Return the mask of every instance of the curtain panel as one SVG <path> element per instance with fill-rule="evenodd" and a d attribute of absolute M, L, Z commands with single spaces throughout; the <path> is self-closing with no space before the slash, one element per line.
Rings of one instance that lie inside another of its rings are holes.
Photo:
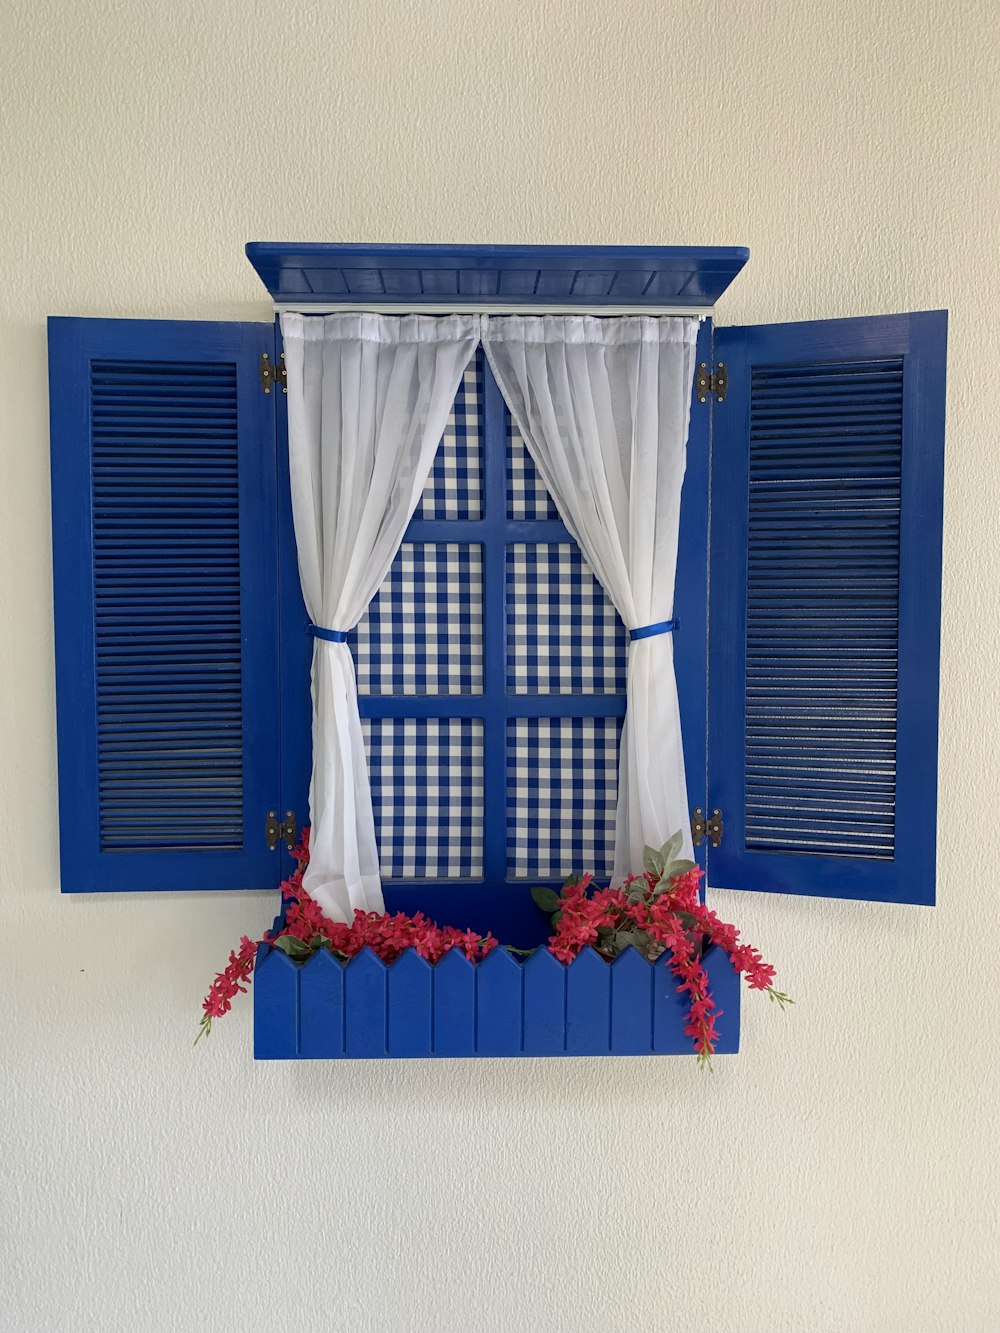
<path fill-rule="evenodd" d="M 316 637 L 312 664 L 313 756 L 310 792 L 310 859 L 304 887 L 332 919 L 351 921 L 354 910 L 384 911 L 370 784 L 358 707 L 355 667 L 345 635 L 358 623 L 388 572 L 424 488 L 462 376 L 479 343 L 479 316 L 393 317 L 370 314 L 304 315 L 284 312 L 281 319 L 287 374 L 289 455 L 292 507 L 302 591 Z"/>
<path fill-rule="evenodd" d="M 680 510 L 698 327 L 697 318 L 509 316 L 483 318 L 483 344 L 497 382 L 557 509 L 631 633 L 627 681 L 627 709 L 620 750 L 614 881 L 642 868 L 644 844 L 660 845 L 680 829 L 685 857 L 692 853 L 678 701 L 673 663 L 673 606 Z"/>

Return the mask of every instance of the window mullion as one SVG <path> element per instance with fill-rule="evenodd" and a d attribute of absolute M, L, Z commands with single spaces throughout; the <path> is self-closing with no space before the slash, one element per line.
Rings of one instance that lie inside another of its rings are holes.
<path fill-rule="evenodd" d="M 482 709 L 484 724 L 484 877 L 487 884 L 498 886 L 507 878 L 506 799 L 507 740 L 506 733 L 507 656 L 506 629 L 506 426 L 504 401 L 488 364 L 484 364 L 483 470 L 483 510 L 482 537 L 484 666 Z"/>

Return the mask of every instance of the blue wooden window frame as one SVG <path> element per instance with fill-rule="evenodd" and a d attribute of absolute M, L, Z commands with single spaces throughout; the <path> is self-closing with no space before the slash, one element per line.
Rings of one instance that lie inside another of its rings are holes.
<path fill-rule="evenodd" d="M 507 687 L 506 599 L 506 552 L 514 542 L 576 544 L 561 520 L 510 519 L 507 514 L 507 407 L 481 350 L 483 361 L 482 450 L 482 516 L 478 519 L 412 519 L 403 541 L 476 543 L 481 546 L 483 562 L 484 693 L 478 694 L 361 696 L 358 705 L 363 718 L 482 718 L 484 727 L 484 873 L 482 879 L 386 880 L 382 885 L 388 910 L 423 911 L 433 919 L 493 933 L 510 943 L 527 947 L 545 940 L 549 923 L 533 904 L 529 889 L 536 885 L 558 886 L 559 880 L 542 876 L 516 879 L 507 874 L 506 728 L 510 718 L 624 717 L 625 694 L 513 694 Z M 683 497 L 674 613 L 681 623 L 674 647 L 689 795 L 692 806 L 706 804 L 706 693 L 708 588 L 708 489 L 711 411 L 693 393 Z M 282 767 L 293 810 L 307 811 L 311 723 L 308 684 L 312 646 L 299 584 L 292 526 L 287 457 L 287 410 L 278 401 L 279 563 L 281 572 L 283 713 Z M 711 357 L 712 321 L 704 319 L 698 334 L 698 359 Z M 696 854 L 704 869 L 707 849 L 701 847 Z M 277 348 L 280 354 L 280 326 L 276 323 Z"/>
<path fill-rule="evenodd" d="M 576 544 L 561 520 L 523 520 L 508 517 L 506 477 L 507 435 L 507 410 L 492 373 L 484 357 L 482 427 L 482 517 L 478 519 L 412 519 L 404 540 L 413 543 L 454 542 L 479 546 L 482 555 L 484 665 L 482 694 L 448 695 L 362 696 L 359 702 L 362 718 L 481 718 L 484 730 L 483 879 L 448 882 L 452 891 L 460 893 L 500 887 L 513 881 L 508 871 L 506 763 L 496 763 L 496 757 L 507 753 L 507 722 L 518 717 L 624 717 L 625 694 L 514 694 L 507 689 L 506 574 L 508 551 L 515 542 Z M 388 888 L 425 888 L 428 880 L 386 880 Z M 557 883 L 532 878 L 529 883 Z"/>

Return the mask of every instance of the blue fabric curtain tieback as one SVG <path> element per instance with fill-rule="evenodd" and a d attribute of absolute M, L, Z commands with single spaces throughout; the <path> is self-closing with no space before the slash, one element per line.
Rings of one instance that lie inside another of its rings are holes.
<path fill-rule="evenodd" d="M 314 624 L 310 624 L 308 628 L 313 637 L 329 642 L 336 643 L 346 643 L 348 636 L 348 632 L 323 628 Z"/>
<path fill-rule="evenodd" d="M 679 628 L 680 623 L 678 619 L 671 620 L 639 627 L 629 631 L 630 639 L 635 640 L 649 638 L 672 632 Z"/>

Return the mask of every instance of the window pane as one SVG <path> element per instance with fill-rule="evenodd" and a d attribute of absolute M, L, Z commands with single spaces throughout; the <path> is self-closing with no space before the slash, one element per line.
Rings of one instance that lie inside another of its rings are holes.
<path fill-rule="evenodd" d="M 480 352 L 466 370 L 435 458 L 431 475 L 414 515 L 415 519 L 478 519 L 482 517 L 482 455 L 481 406 L 483 401 L 482 356 Z"/>
<path fill-rule="evenodd" d="M 505 413 L 507 429 L 507 517 L 513 520 L 557 520 L 559 516 L 556 508 L 541 480 L 520 433 L 509 414 Z"/>
<path fill-rule="evenodd" d="M 483 722 L 478 719 L 412 719 L 364 719 L 362 725 L 368 757 L 382 876 L 386 878 L 480 878 L 483 873 Z"/>
<path fill-rule="evenodd" d="M 583 693 L 618 693 L 626 690 L 627 642 L 623 623 L 576 546 L 570 543 L 518 544 L 509 547 L 507 564 L 508 688 L 518 694 Z"/>
<path fill-rule="evenodd" d="M 507 723 L 507 848 L 508 874 L 515 877 L 564 878 L 570 874 L 591 871 L 601 878 L 610 875 L 613 861 L 620 722 L 619 718 L 514 718 Z"/>
<path fill-rule="evenodd" d="M 349 639 L 356 663 L 360 695 L 443 695 L 483 693 L 482 547 L 458 543 L 403 543 L 387 577 L 364 617 Z"/>

